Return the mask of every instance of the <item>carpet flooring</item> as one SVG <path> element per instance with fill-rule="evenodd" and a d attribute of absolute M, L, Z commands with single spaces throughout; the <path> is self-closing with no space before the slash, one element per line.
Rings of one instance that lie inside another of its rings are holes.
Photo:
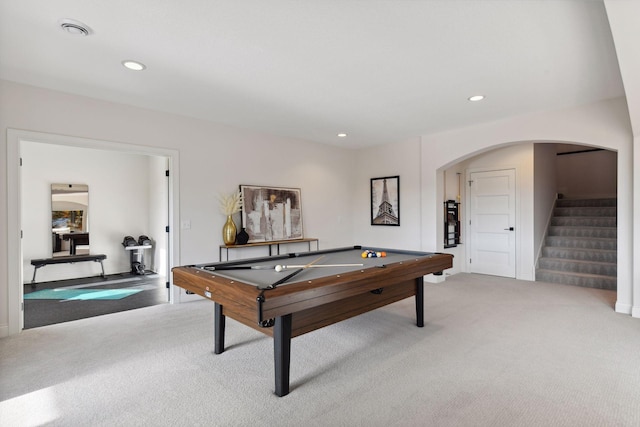
<path fill-rule="evenodd" d="M 32 329 L 0 340 L 0 424 L 15 427 L 38 426 L 138 426 L 365 426 L 370 427 L 407 426 L 491 426 L 604 426 L 640 426 L 640 319 L 613 312 L 616 296 L 613 291 L 539 282 L 531 282 L 469 274 L 456 274 L 437 284 L 425 283 L 425 327 L 415 327 L 415 302 L 410 298 L 292 339 L 291 394 L 278 398 L 273 392 L 273 339 L 236 321 L 227 320 L 226 351 L 213 355 L 213 303 L 205 300 L 181 304 L 165 304 Z"/>
<path fill-rule="evenodd" d="M 24 284 L 24 329 L 28 329 L 134 309 L 168 302 L 168 291 L 165 284 L 165 278 L 157 274 L 141 275 L 133 275 L 129 273 L 124 273 L 100 277 L 95 277 L 38 283 L 35 289 L 29 284 Z"/>

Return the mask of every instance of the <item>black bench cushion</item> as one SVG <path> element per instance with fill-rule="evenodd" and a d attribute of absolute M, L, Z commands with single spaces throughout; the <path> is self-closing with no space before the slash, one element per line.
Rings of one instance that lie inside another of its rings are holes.
<path fill-rule="evenodd" d="M 106 255 L 102 254 L 98 254 L 96 255 L 78 255 L 64 256 L 42 259 L 37 259 L 31 260 L 31 265 L 40 266 L 54 264 L 69 263 L 89 261 L 101 261 L 107 259 Z"/>

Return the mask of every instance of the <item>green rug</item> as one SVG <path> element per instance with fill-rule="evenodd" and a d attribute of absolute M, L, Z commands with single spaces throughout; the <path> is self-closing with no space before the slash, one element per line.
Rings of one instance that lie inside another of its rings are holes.
<path fill-rule="evenodd" d="M 24 299 L 63 300 L 118 300 L 140 292 L 140 289 L 45 289 L 25 294 L 24 295 Z"/>

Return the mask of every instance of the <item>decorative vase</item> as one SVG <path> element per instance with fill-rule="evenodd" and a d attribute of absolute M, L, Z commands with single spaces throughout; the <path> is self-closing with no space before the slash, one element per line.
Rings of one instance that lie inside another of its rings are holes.
<path fill-rule="evenodd" d="M 236 239 L 236 243 L 240 245 L 243 245 L 247 243 L 249 239 L 249 236 L 245 229 L 246 228 L 241 228 L 241 231 L 237 234 Z"/>
<path fill-rule="evenodd" d="M 222 230 L 223 237 L 223 241 L 225 245 L 233 245 L 236 240 L 236 235 L 237 229 L 235 223 L 234 223 L 231 215 L 228 215 L 225 223 Z"/>

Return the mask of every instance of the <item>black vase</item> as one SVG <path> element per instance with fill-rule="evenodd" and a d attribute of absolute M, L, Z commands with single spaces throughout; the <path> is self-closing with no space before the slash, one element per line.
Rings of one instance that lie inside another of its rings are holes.
<path fill-rule="evenodd" d="M 241 231 L 237 234 L 236 239 L 236 244 L 238 244 L 243 245 L 247 243 L 249 239 L 249 236 L 245 229 L 246 228 L 241 228 Z"/>

